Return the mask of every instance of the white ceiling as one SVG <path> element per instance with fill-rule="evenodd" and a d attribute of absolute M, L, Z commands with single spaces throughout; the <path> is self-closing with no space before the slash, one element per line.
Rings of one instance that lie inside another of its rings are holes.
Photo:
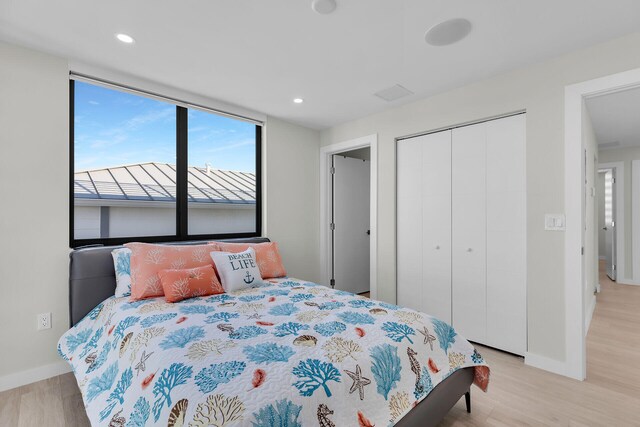
<path fill-rule="evenodd" d="M 332 15 L 318 15 L 311 10 L 311 0 L 64 0 L 0 0 L 0 39 L 62 55 L 73 60 L 123 72 L 249 108 L 315 128 L 322 128 L 370 114 L 573 50 L 640 30 L 640 0 L 338 0 L 338 9 Z M 441 21 L 462 16 L 472 22 L 473 30 L 467 39 L 448 47 L 432 47 L 423 42 L 426 30 Z M 373 96 L 375 92 L 399 83 L 416 94 L 390 103 Z M 137 40 L 133 46 L 124 45 L 113 38 L 116 31 L 132 35 Z M 292 103 L 294 96 L 306 99 L 300 106 Z"/>
<path fill-rule="evenodd" d="M 603 148 L 617 148 L 635 146 L 640 146 L 640 88 L 635 88 L 587 99 L 586 103 L 598 143 Z"/>

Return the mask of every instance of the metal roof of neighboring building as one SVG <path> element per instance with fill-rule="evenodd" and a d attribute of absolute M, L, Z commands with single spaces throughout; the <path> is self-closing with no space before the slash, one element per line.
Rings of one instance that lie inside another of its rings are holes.
<path fill-rule="evenodd" d="M 175 201 L 176 193 L 176 166 L 171 164 L 150 162 L 146 163 L 83 171 L 74 174 L 74 195 L 76 199 L 124 200 L 135 201 Z M 188 190 L 189 202 L 216 203 L 255 204 L 255 197 L 256 179 L 253 173 L 240 172 L 190 166 L 188 170 Z"/>

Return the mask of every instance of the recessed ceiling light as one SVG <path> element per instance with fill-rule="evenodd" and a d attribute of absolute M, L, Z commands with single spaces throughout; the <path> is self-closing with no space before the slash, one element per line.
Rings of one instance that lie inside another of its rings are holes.
<path fill-rule="evenodd" d="M 446 46 L 457 42 L 465 38 L 471 32 L 472 26 L 471 22 L 466 19 L 460 18 L 456 18 L 445 21 L 434 26 L 427 31 L 425 35 L 425 39 L 427 43 L 433 46 Z"/>
<path fill-rule="evenodd" d="M 116 38 L 120 41 L 124 43 L 130 44 L 134 43 L 135 40 L 130 36 L 126 34 L 122 33 L 118 33 L 117 35 L 116 33 Z"/>
<path fill-rule="evenodd" d="M 305 101 L 301 98 L 294 98 L 293 101 L 294 103 L 299 104 L 303 103 Z"/>
<path fill-rule="evenodd" d="M 312 9 L 316 12 L 320 14 L 330 14 L 336 9 L 337 5 L 335 0 L 313 0 L 312 5 Z"/>

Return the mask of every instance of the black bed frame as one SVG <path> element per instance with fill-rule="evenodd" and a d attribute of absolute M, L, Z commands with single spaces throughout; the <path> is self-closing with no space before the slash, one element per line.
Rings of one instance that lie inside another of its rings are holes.
<path fill-rule="evenodd" d="M 69 307 L 70 325 L 73 326 L 81 320 L 94 308 L 103 301 L 114 294 L 116 285 L 114 264 L 110 251 L 123 246 L 99 246 L 78 248 L 70 253 L 69 300 Z M 437 426 L 440 422 L 464 394 L 468 413 L 470 410 L 470 389 L 474 376 L 474 368 L 466 368 L 457 371 L 435 387 L 426 398 L 422 401 L 405 416 L 397 422 L 396 426 L 403 427 L 428 427 Z M 243 243 L 254 243 L 269 242 L 269 238 L 247 238 L 245 239 L 230 239 L 225 241 Z M 202 244 L 202 241 L 166 243 L 185 245 Z"/>

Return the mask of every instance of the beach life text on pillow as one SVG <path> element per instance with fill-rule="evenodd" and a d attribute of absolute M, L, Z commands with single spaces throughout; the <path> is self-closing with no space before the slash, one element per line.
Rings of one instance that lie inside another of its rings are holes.
<path fill-rule="evenodd" d="M 215 265 L 221 280 L 222 285 L 226 292 L 231 292 L 251 287 L 257 286 L 262 284 L 262 278 L 256 260 L 255 249 L 249 248 L 242 252 L 234 253 L 213 251 L 210 255 Z"/>

